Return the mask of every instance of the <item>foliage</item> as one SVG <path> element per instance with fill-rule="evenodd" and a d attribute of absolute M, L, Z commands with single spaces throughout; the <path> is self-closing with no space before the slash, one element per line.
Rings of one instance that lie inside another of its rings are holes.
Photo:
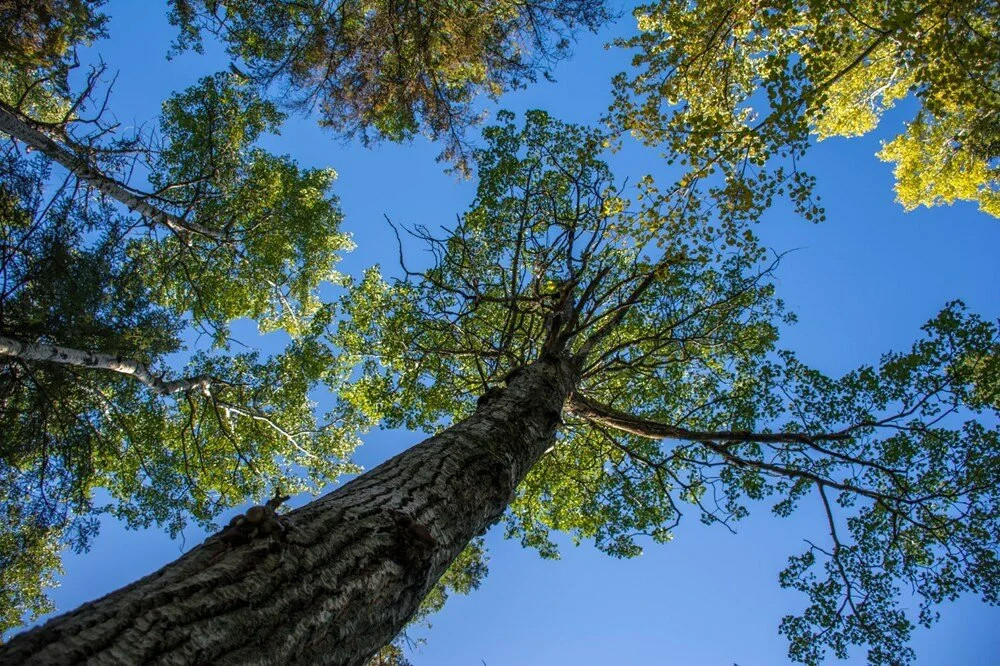
<path fill-rule="evenodd" d="M 97 11 L 106 0 L 3 0 L 0 4 L 0 23 L 3 27 L 0 37 L 0 55 L 5 63 L 12 65 L 14 69 L 34 69 L 53 70 L 65 65 L 69 52 L 78 44 L 91 42 L 98 37 L 103 36 L 106 17 Z"/>
<path fill-rule="evenodd" d="M 287 86 L 302 106 L 319 109 L 321 123 L 349 135 L 359 135 L 364 140 L 407 140 L 422 130 L 446 143 L 442 157 L 464 168 L 466 146 L 462 130 L 479 119 L 472 103 L 479 93 L 495 98 L 506 90 L 523 86 L 568 53 L 569 39 L 579 28 L 595 30 L 611 17 L 600 0 L 548 0 L 528 3 L 512 0 L 487 2 L 354 0 L 336 3 L 320 0 L 306 2 L 246 0 L 207 1 L 203 0 L 172 0 L 171 20 L 181 28 L 180 45 L 199 45 L 203 30 L 219 36 L 250 78 L 265 85 L 280 81 Z"/>
<path fill-rule="evenodd" d="M 61 534 L 58 526 L 40 524 L 29 517 L 40 512 L 31 508 L 31 501 L 27 498 L 6 496 L 7 483 L 0 483 L 4 493 L 0 498 L 0 505 L 5 511 L 0 529 L 0 636 L 23 623 L 25 616 L 32 619 L 55 609 L 44 593 L 45 589 L 55 585 L 54 574 L 60 570 L 60 560 Z"/>
<path fill-rule="evenodd" d="M 914 621 L 932 623 L 936 604 L 969 590 L 997 602 L 1000 370 L 998 327 L 948 303 L 913 347 L 836 379 L 824 376 L 777 347 L 778 324 L 791 321 L 769 280 L 779 261 L 768 257 L 748 224 L 784 194 L 807 219 L 823 219 L 810 176 L 797 167 L 812 137 L 855 136 L 872 131 L 892 105 L 915 98 L 916 116 L 879 154 L 896 165 L 897 195 L 906 208 L 969 199 L 998 217 L 998 9 L 982 0 L 940 4 L 804 1 L 761 5 L 663 0 L 636 10 L 641 34 L 620 44 L 637 50 L 634 75 L 617 77 L 613 124 L 659 146 L 687 169 L 666 189 L 647 176 L 627 191 L 600 156 L 617 137 L 530 112 L 520 128 L 508 112 L 483 133 L 486 147 L 470 151 L 462 131 L 479 120 L 474 100 L 524 85 L 565 54 L 576 29 L 597 29 L 610 15 L 598 0 L 554 0 L 538 3 L 172 0 L 171 19 L 181 30 L 178 47 L 199 47 L 204 32 L 222 39 L 234 64 L 167 99 L 156 129 L 119 137 L 97 98 L 103 70 L 92 71 L 81 92 L 67 88 L 74 47 L 104 34 L 99 0 L 0 1 L 0 107 L 46 138 L 40 146 L 19 135 L 0 143 L 0 335 L 27 343 L 56 344 L 130 360 L 159 378 L 154 381 L 102 368 L 0 356 L 0 505 L 7 521 L 0 533 L 0 631 L 48 609 L 42 590 L 53 581 L 61 545 L 86 549 L 103 512 L 134 526 L 162 525 L 175 534 L 191 519 L 206 526 L 224 509 L 280 486 L 285 493 L 321 486 L 344 471 L 358 431 L 376 424 L 434 431 L 474 411 L 477 396 L 499 389 L 526 365 L 554 356 L 572 362 L 579 375 L 552 448 L 532 470 L 506 516 L 507 535 L 556 558 L 553 529 L 621 558 L 673 537 L 685 511 L 731 528 L 763 500 L 784 517 L 810 496 L 820 503 L 830 539 L 792 557 L 779 582 L 804 593 L 809 605 L 781 622 L 793 658 L 808 664 L 866 643 L 871 664 L 907 663 L 913 655 L 904 645 Z M 421 226 L 407 230 L 430 247 L 434 261 L 391 280 L 376 266 L 348 285 L 343 303 L 322 304 L 316 289 L 340 278 L 333 266 L 348 248 L 329 169 L 305 169 L 260 147 L 262 137 L 277 132 L 285 115 L 264 95 L 274 83 L 293 107 L 318 108 L 323 124 L 366 141 L 407 140 L 422 131 L 445 142 L 444 157 L 464 170 L 470 157 L 480 175 L 476 198 L 454 228 L 438 238 Z M 474 541 L 420 607 L 418 622 L 442 606 L 449 591 L 468 592 L 486 575 L 482 541 Z M 231 352 L 228 327 L 244 316 L 289 341 L 273 356 Z M 311 396 L 321 382 L 336 396 L 325 426 L 317 418 Z M 898 605 L 898 589 L 906 584 L 922 599 L 915 619 Z M 399 640 L 379 655 L 384 663 L 404 663 Z M 185 388 L 165 393 L 162 382 L 186 379 Z M 203 331 L 212 345 L 190 344 Z"/>
<path fill-rule="evenodd" d="M 791 655 L 802 662 L 817 663 L 827 646 L 843 658 L 849 644 L 870 643 L 869 662 L 890 664 L 911 659 L 913 653 L 905 645 L 912 622 L 894 603 L 900 584 L 911 587 L 920 599 L 919 622 L 927 626 L 937 618 L 934 605 L 967 592 L 979 593 L 987 603 L 997 603 L 1000 572 L 998 517 L 1000 461 L 1000 430 L 995 425 L 999 393 L 995 382 L 1000 344 L 997 325 L 966 313 L 963 304 L 954 301 L 924 327 L 926 336 L 905 353 L 886 354 L 876 368 L 863 367 L 832 383 L 788 356 L 783 383 L 796 393 L 795 412 L 803 430 L 818 430 L 820 423 L 856 423 L 850 437 L 836 443 L 831 454 L 807 457 L 795 450 L 779 451 L 779 461 L 796 472 L 788 481 L 762 490 L 787 494 L 776 510 L 783 511 L 795 504 L 808 486 L 809 474 L 830 480 L 816 485 L 828 515 L 834 511 L 833 501 L 853 514 L 843 521 L 830 518 L 831 549 L 811 545 L 804 554 L 792 557 L 781 584 L 808 592 L 811 604 L 801 617 L 785 617 L 781 630 L 792 640 Z"/>
<path fill-rule="evenodd" d="M 628 287 L 641 283 L 654 268 L 661 277 L 648 299 L 703 305 L 704 320 L 690 323 L 717 330 L 720 354 L 728 345 L 766 348 L 775 333 L 765 318 L 777 308 L 770 300 L 771 289 L 750 268 L 763 256 L 743 238 L 729 240 L 742 251 L 719 254 L 726 238 L 721 231 L 693 223 L 679 211 L 633 210 L 605 164 L 595 158 L 603 137 L 594 131 L 562 124 L 537 111 L 529 113 L 524 130 L 518 132 L 511 114 L 500 114 L 505 124 L 484 131 L 490 147 L 477 153 L 479 180 L 477 198 L 451 237 L 435 240 L 419 227 L 413 232 L 430 242 L 439 263 L 429 270 L 407 273 L 414 279 L 386 284 L 377 269 L 368 272 L 344 302 L 347 316 L 332 339 L 352 360 L 373 349 L 381 353 L 364 355 L 363 373 L 336 389 L 345 406 L 358 409 L 392 426 L 431 427 L 442 417 L 456 418 L 469 412 L 478 396 L 515 369 L 541 356 L 553 313 L 565 289 L 578 289 L 595 277 L 616 288 L 588 295 L 591 311 L 580 314 L 579 328 L 594 327 Z M 623 340 L 604 341 L 614 348 L 600 365 L 608 364 L 633 335 L 640 338 L 666 326 L 665 314 L 623 322 Z M 736 326 L 740 312 L 752 305 L 764 308 L 744 326 Z M 668 224 L 659 247 L 640 244 Z M 638 196 L 652 187 L 651 180 L 643 179 Z M 598 376 L 597 367 L 587 369 L 584 377 Z M 711 307 L 719 299 L 719 312 Z"/>
<path fill-rule="evenodd" d="M 67 76 L 75 64 L 75 48 L 80 44 L 88 44 L 105 35 L 106 17 L 98 11 L 104 0 L 1 0 L 0 5 L 0 72 L 0 99 L 10 105 L 23 110 L 27 115 L 40 121 L 56 122 L 71 110 L 65 99 L 69 92 Z"/>
<path fill-rule="evenodd" d="M 156 301 L 179 313 L 189 312 L 196 326 L 210 330 L 217 343 L 225 342 L 227 322 L 244 316 L 257 320 L 264 330 L 285 329 L 295 336 L 303 333 L 320 305 L 314 294 L 320 282 L 339 279 L 333 268 L 341 252 L 353 248 L 348 236 L 339 232 L 341 217 L 336 198 L 329 193 L 337 174 L 331 169 L 300 169 L 290 157 L 271 154 L 255 145 L 265 133 L 277 133 L 284 115 L 231 74 L 216 74 L 165 100 L 157 133 L 143 132 L 110 140 L 118 125 L 106 122 L 107 98 L 98 106 L 93 97 L 100 86 L 103 67 L 91 71 L 83 90 L 72 99 L 55 94 L 29 72 L 0 74 L 0 101 L 8 105 L 5 110 L 55 144 L 54 149 L 30 136 L 15 136 L 29 149 L 36 149 L 68 168 L 71 164 L 86 163 L 89 173 L 80 176 L 78 185 L 133 209 L 142 201 L 141 220 L 132 222 L 132 229 L 145 233 L 147 242 L 133 242 L 129 251 L 135 259 L 156 266 Z M 93 119 L 81 120 L 79 110 L 97 107 Z M 146 189 L 128 182 L 147 180 Z"/>
<path fill-rule="evenodd" d="M 280 486 L 286 492 L 317 488 L 355 467 L 344 462 L 356 443 L 356 427 L 349 422 L 319 425 L 310 393 L 325 373 L 329 352 L 315 337 L 328 322 L 315 293 L 321 282 L 338 278 L 333 266 L 351 241 L 338 230 L 342 215 L 329 191 L 335 175 L 331 170 L 301 170 L 290 158 L 271 155 L 254 145 L 263 132 L 276 131 L 283 115 L 229 75 L 210 76 L 166 101 L 158 131 L 110 141 L 101 106 L 95 118 L 84 122 L 75 111 L 90 103 L 101 73 L 95 70 L 76 99 L 58 98 L 42 70 L 5 75 L 4 103 L 58 143 L 62 151 L 93 165 L 89 174 L 65 173 L 55 167 L 44 147 L 30 157 L 15 139 L 4 139 L 0 187 L 0 276 L 0 335 L 27 343 L 55 344 L 137 362 L 164 381 L 182 377 L 206 379 L 165 397 L 154 386 L 104 368 L 39 362 L 5 355 L 0 362 L 0 462 L 4 511 L 12 516 L 3 548 L 11 570 L 3 582 L 2 616 L 6 628 L 48 607 L 40 591 L 51 582 L 61 544 L 85 550 L 97 530 L 96 514 L 110 513 L 132 528 L 160 524 L 176 535 L 190 519 L 207 527 L 221 511 Z M 250 316 L 266 331 L 282 329 L 293 338 L 283 351 L 271 357 L 228 351 L 230 321 Z M 138 216 L 125 210 L 100 187 L 106 181 L 133 193 L 123 178 L 144 163 L 157 214 Z M 193 328 L 210 331 L 215 349 L 185 350 Z M 41 93 L 14 97 L 21 84 Z M 98 488 L 111 500 L 106 505 L 95 501 Z"/>
<path fill-rule="evenodd" d="M 331 341 L 359 366 L 337 373 L 338 413 L 397 426 L 434 430 L 475 410 L 474 396 L 500 386 L 522 367 L 552 354 L 577 362 L 580 374 L 554 448 L 531 470 L 507 516 L 507 534 L 551 557 L 559 555 L 548 534 L 560 530 L 620 558 L 638 555 L 643 540 L 669 541 L 689 506 L 705 521 L 731 527 L 767 497 L 785 517 L 808 495 L 819 501 L 829 519 L 830 545 L 814 545 L 782 572 L 781 583 L 804 591 L 811 602 L 802 614 L 782 621 L 793 659 L 816 664 L 828 648 L 842 657 L 849 645 L 868 644 L 871 664 L 897 664 L 912 656 L 904 645 L 913 620 L 898 606 L 897 587 L 910 584 L 922 599 L 919 622 L 934 621 L 933 605 L 967 590 L 997 601 L 1000 432 L 987 424 L 996 415 L 998 328 L 951 303 L 925 329 L 928 336 L 907 353 L 886 355 L 877 368 L 863 367 L 838 379 L 827 378 L 776 348 L 776 324 L 786 317 L 768 279 L 776 264 L 767 260 L 751 234 L 699 223 L 704 211 L 664 207 L 658 198 L 645 198 L 653 182 L 641 180 L 633 205 L 599 156 L 602 135 L 531 111 L 521 129 L 504 113 L 502 125 L 486 129 L 487 147 L 476 153 L 479 182 L 476 199 L 451 233 L 438 239 L 419 227 L 410 231 L 429 244 L 434 265 L 388 281 L 375 269 L 353 285 Z"/>
<path fill-rule="evenodd" d="M 807 198 L 810 182 L 797 171 L 796 160 L 806 151 L 811 137 L 857 136 L 875 129 L 885 111 L 911 96 L 918 102 L 916 115 L 903 132 L 885 146 L 879 157 L 895 163 L 897 198 L 907 209 L 959 200 L 976 200 L 983 211 L 998 217 L 997 166 L 1000 131 L 1000 12 L 995 3 L 979 0 L 939 3 L 917 1 L 844 3 L 821 0 L 745 4 L 719 0 L 661 0 L 635 9 L 640 34 L 619 43 L 635 51 L 633 73 L 617 76 L 614 122 L 647 142 L 664 145 L 671 156 L 684 157 L 699 178 L 719 169 L 731 191 L 743 190 L 748 212 L 784 189 L 799 206 Z"/>
<path fill-rule="evenodd" d="M 7 523 L 9 538 L 24 546 L 4 588 L 5 623 L 16 623 L 22 613 L 46 607 L 36 596 L 51 577 L 53 543 L 65 542 L 85 550 L 96 530 L 95 514 L 110 513 L 132 527 L 162 524 L 175 534 L 191 519 L 206 527 L 224 509 L 268 493 L 277 484 L 287 492 L 319 487 L 354 467 L 343 463 L 357 441 L 351 423 L 318 426 L 309 393 L 324 373 L 329 352 L 316 342 L 314 329 L 305 330 L 279 355 L 194 353 L 179 372 L 212 378 L 209 387 L 165 397 L 129 377 L 105 369 L 32 362 L 9 356 L 0 361 L 0 422 L 4 509 L 18 518 Z M 60 344 L 140 361 L 165 378 L 173 374 L 166 356 L 181 350 L 184 321 L 192 302 L 159 304 L 155 294 L 173 278 L 147 259 L 158 240 L 128 233 L 136 220 L 82 194 L 69 176 L 60 183 L 43 157 L 24 158 L 8 143 L 0 179 L 3 293 L 0 302 L 0 334 L 19 340 Z M 106 505 L 95 504 L 94 493 L 100 487 L 112 501 Z M 311 326 L 322 331 L 323 317 L 311 318 Z M 35 575 L 33 585 L 21 585 Z"/>
<path fill-rule="evenodd" d="M 320 308 L 314 292 L 321 282 L 339 278 L 332 268 L 340 252 L 351 249 L 350 239 L 339 231 L 341 216 L 336 199 L 328 193 L 337 174 L 331 169 L 300 169 L 289 157 L 272 155 L 253 145 L 264 132 L 276 132 L 283 117 L 274 106 L 238 83 L 237 77 L 224 73 L 202 79 L 195 87 L 170 97 L 165 103 L 161 126 L 163 145 L 152 164 L 150 180 L 164 206 L 173 211 L 191 210 L 190 220 L 222 235 L 218 238 L 197 234 L 172 237 L 145 248 L 153 261 L 164 266 L 160 300 L 174 309 L 190 310 L 195 323 L 210 323 L 222 336 L 225 323 L 243 316 L 258 320 L 266 331 L 282 327 L 294 336 L 305 332 L 310 317 Z"/>

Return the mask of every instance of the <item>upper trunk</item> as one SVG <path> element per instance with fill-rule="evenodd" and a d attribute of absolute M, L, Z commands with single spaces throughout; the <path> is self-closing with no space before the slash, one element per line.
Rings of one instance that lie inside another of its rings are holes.
<path fill-rule="evenodd" d="M 565 360 L 545 360 L 528 366 L 471 416 L 402 453 L 329 494 L 285 515 L 286 540 L 259 539 L 235 546 L 215 536 L 156 573 L 16 637 L 0 651 L 0 664 L 138 663 L 187 664 L 219 663 L 360 665 L 397 634 L 444 571 L 470 541 L 500 518 L 521 479 L 552 444 L 563 406 L 572 389 L 576 370 Z"/>
<path fill-rule="evenodd" d="M 225 236 L 219 232 L 192 221 L 182 219 L 150 203 L 145 196 L 138 194 L 123 184 L 92 166 L 84 156 L 79 156 L 38 128 L 27 118 L 0 101 L 0 130 L 42 153 L 49 159 L 59 164 L 100 192 L 118 201 L 153 222 L 164 225 L 177 234 L 192 232 L 220 241 L 225 240 Z"/>

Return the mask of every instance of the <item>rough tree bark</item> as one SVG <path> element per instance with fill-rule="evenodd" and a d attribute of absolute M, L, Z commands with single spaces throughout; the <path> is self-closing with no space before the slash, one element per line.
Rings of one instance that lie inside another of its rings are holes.
<path fill-rule="evenodd" d="M 13 108 L 0 101 L 0 130 L 43 154 L 51 160 L 59 164 L 100 192 L 116 200 L 154 223 L 163 225 L 178 234 L 196 233 L 221 242 L 226 240 L 225 234 L 192 221 L 182 219 L 152 204 L 143 196 L 91 165 L 84 156 L 78 155 L 51 137 Z"/>
<path fill-rule="evenodd" d="M 549 358 L 524 367 L 502 391 L 491 392 L 472 416 L 407 450 L 333 492 L 286 515 L 284 540 L 263 539 L 234 547 L 216 536 L 156 573 L 12 639 L 0 652 L 0 664 L 205 664 L 320 664 L 359 666 L 396 635 L 443 572 L 469 542 L 501 517 L 517 486 L 534 463 L 551 447 L 562 409 L 573 389 L 577 368 L 570 360 Z"/>

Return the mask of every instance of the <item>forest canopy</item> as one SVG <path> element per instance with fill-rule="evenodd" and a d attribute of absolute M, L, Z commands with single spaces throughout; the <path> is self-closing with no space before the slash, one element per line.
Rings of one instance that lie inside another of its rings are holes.
<path fill-rule="evenodd" d="M 1000 10 L 994 2 L 829 2 L 825 0 L 751 4 L 714 0 L 664 0 L 635 9 L 639 33 L 618 42 L 634 52 L 633 69 L 616 77 L 613 121 L 645 142 L 665 146 L 667 157 L 684 156 L 692 166 L 689 178 L 720 170 L 725 174 L 727 200 L 737 198 L 749 211 L 756 211 L 780 189 L 786 189 L 795 201 L 802 202 L 812 186 L 794 166 L 814 139 L 861 136 L 875 129 L 886 112 L 901 103 L 907 110 L 905 129 L 883 145 L 878 157 L 894 164 L 896 198 L 906 209 L 972 200 L 986 213 L 1000 218 L 998 186 L 1000 80 Z"/>
<path fill-rule="evenodd" d="M 56 581 L 63 549 L 86 552 L 107 515 L 134 529 L 157 525 L 175 536 L 191 523 L 216 533 L 205 545 L 226 543 L 221 563 L 256 549 L 262 540 L 287 550 L 297 512 L 249 528 L 249 510 L 220 529 L 220 518 L 236 506 L 335 486 L 343 475 L 360 473 L 354 451 L 371 429 L 407 429 L 443 438 L 482 434 L 482 448 L 507 467 L 488 467 L 484 493 L 499 505 L 470 511 L 462 532 L 391 507 L 376 530 L 402 530 L 406 544 L 388 556 L 412 569 L 427 556 L 416 602 L 388 609 L 386 637 L 399 636 L 372 663 L 405 663 L 403 621 L 421 621 L 442 607 L 450 591 L 469 593 L 484 580 L 487 556 L 481 534 L 499 520 L 507 537 L 556 558 L 561 533 L 618 558 L 676 538 L 685 514 L 730 530 L 751 513 L 771 510 L 777 520 L 813 506 L 826 542 L 806 541 L 778 577 L 780 586 L 801 592 L 804 606 L 779 621 L 792 660 L 813 664 L 864 645 L 870 664 L 909 663 L 915 624 L 932 625 L 941 603 L 971 592 L 995 604 L 1000 583 L 1000 330 L 990 316 L 973 313 L 954 293 L 904 348 L 833 377 L 801 360 L 781 342 L 796 317 L 778 296 L 785 255 L 768 246 L 769 210 L 785 205 L 803 219 L 837 225 L 818 198 L 826 184 L 809 171 L 812 143 L 879 132 L 892 123 L 877 157 L 893 164 L 896 200 L 906 209 L 967 201 L 998 218 L 998 137 L 1000 137 L 1000 15 L 992 2 L 845 4 L 808 1 L 754 7 L 719 0 L 665 1 L 636 7 L 634 27 L 608 47 L 632 56 L 627 71 L 592 84 L 610 93 L 611 105 L 584 124 L 565 122 L 544 110 L 487 112 L 489 102 L 548 77 L 571 55 L 573 40 L 616 19 L 618 11 L 599 0 L 553 0 L 550 3 L 170 1 L 165 10 L 175 63 L 204 54 L 203 76 L 179 91 L 166 91 L 157 117 L 129 125 L 118 120 L 113 72 L 129 63 L 90 56 L 109 37 L 115 7 L 99 0 L 0 1 L 0 631 L 9 631 L 54 609 L 44 594 Z M 341 272 L 344 254 L 355 249 L 333 165 L 303 166 L 280 132 L 309 116 L 334 139 L 365 145 L 413 142 L 425 134 L 448 168 L 470 179 L 474 196 L 465 210 L 437 210 L 434 225 L 386 218 L 384 238 L 398 245 L 398 266 L 373 265 Z M 650 175 L 621 169 L 621 152 L 652 149 L 664 159 Z M 505 428 L 530 433 L 530 446 L 493 449 Z M 249 324 L 274 343 L 244 342 L 236 332 Z M 545 395 L 520 393 L 540 381 L 553 388 Z M 435 488 L 422 502 L 448 504 Z"/>

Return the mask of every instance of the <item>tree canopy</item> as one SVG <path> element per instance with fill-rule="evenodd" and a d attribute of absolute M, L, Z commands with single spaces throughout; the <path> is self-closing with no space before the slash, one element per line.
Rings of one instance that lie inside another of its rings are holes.
<path fill-rule="evenodd" d="M 752 213 L 780 191 L 787 191 L 797 203 L 806 200 L 812 184 L 795 166 L 813 138 L 856 137 L 874 130 L 887 110 L 902 102 L 911 118 L 904 131 L 883 145 L 879 158 L 895 163 L 896 197 L 906 209 L 965 200 L 975 201 L 984 212 L 1000 218 L 997 163 L 1000 132 L 1000 12 L 994 2 L 830 2 L 826 0 L 748 4 L 717 0 L 663 0 L 636 8 L 639 33 L 619 42 L 635 52 L 634 69 L 616 78 L 616 101 L 612 115 L 616 124 L 649 143 L 664 145 L 670 156 L 685 156 L 698 177 L 721 169 L 728 184 L 725 197 Z"/>
<path fill-rule="evenodd" d="M 374 270 L 353 286 L 332 342 L 352 359 L 376 348 L 346 382 L 335 386 L 341 413 L 382 420 L 389 425 L 434 430 L 444 419 L 459 420 L 524 367 L 549 355 L 568 355 L 581 367 L 553 449 L 532 469 L 506 517 L 507 534 L 551 557 L 557 553 L 548 533 L 563 530 L 619 558 L 640 554 L 639 536 L 667 542 L 684 513 L 692 510 L 704 521 L 733 525 L 764 499 L 778 517 L 790 515 L 802 501 L 818 501 L 829 519 L 830 540 L 793 556 L 780 581 L 807 594 L 811 602 L 802 614 L 782 620 L 795 660 L 816 664 L 828 649 L 842 658 L 851 644 L 869 645 L 869 662 L 889 665 L 910 659 L 905 643 L 914 621 L 932 623 L 935 604 L 967 590 L 997 599 L 997 489 L 999 432 L 980 417 L 997 413 L 997 327 L 952 302 L 925 327 L 925 336 L 907 352 L 886 355 L 877 367 L 862 367 L 839 378 L 826 377 L 777 347 L 777 325 L 785 315 L 769 278 L 775 265 L 749 232 L 736 238 L 698 222 L 700 214 L 664 207 L 649 194 L 651 178 L 626 193 L 599 157 L 602 135 L 531 112 L 521 129 L 508 114 L 484 133 L 488 145 L 477 153 L 477 200 L 443 239 L 414 229 L 431 246 L 435 265 L 388 283 Z M 898 586 L 911 585 L 923 599 L 918 618 L 911 619 L 898 604 Z"/>
<path fill-rule="evenodd" d="M 503 517 L 506 535 L 550 558 L 558 555 L 556 532 L 624 559 L 672 538 L 685 513 L 727 528 L 766 506 L 779 518 L 814 502 L 829 538 L 791 554 L 779 584 L 803 593 L 804 608 L 780 621 L 791 658 L 810 665 L 863 644 L 871 664 L 909 663 L 913 626 L 933 624 L 939 603 L 970 592 L 996 604 L 1000 579 L 1000 329 L 956 300 L 945 304 L 912 347 L 833 378 L 810 367 L 781 345 L 779 334 L 795 317 L 778 297 L 775 276 L 783 259 L 759 241 L 757 223 L 776 197 L 787 195 L 806 219 L 823 220 L 814 178 L 799 167 L 814 137 L 857 136 L 875 129 L 893 104 L 913 111 L 912 121 L 879 154 L 896 165 L 896 193 L 905 208 L 968 200 L 997 217 L 998 15 L 992 3 L 788 3 L 760 8 L 705 0 L 639 6 L 639 33 L 618 43 L 636 52 L 632 70 L 614 79 L 615 100 L 601 129 L 561 122 L 544 111 L 499 112 L 478 140 L 466 132 L 481 119 L 479 95 L 494 99 L 547 73 L 579 29 L 595 30 L 613 16 L 598 0 L 542 2 L 283 2 L 171 0 L 169 19 L 180 30 L 174 52 L 218 38 L 231 63 L 165 99 L 158 119 L 132 130 L 117 122 L 104 65 L 81 68 L 76 48 L 105 35 L 101 0 L 0 4 L 0 249 L 0 588 L 0 632 L 52 609 L 43 595 L 58 571 L 60 548 L 87 549 L 105 513 L 134 528 L 158 524 L 175 536 L 190 520 L 209 529 L 222 512 L 251 499 L 320 488 L 359 468 L 349 460 L 362 432 L 377 427 L 444 433 L 483 412 L 542 364 L 568 368 L 564 404 L 541 419 L 557 434 L 517 488 Z M 441 143 L 444 158 L 477 180 L 474 201 L 453 225 L 438 230 L 389 222 L 399 241 L 399 271 L 375 266 L 349 277 L 336 266 L 352 245 L 334 192 L 335 172 L 268 151 L 291 109 L 316 111 L 320 124 L 363 141 L 406 141 L 422 131 Z M 449 592 L 470 592 L 485 576 L 486 549 L 478 537 L 454 560 L 413 616 L 418 622 L 442 607 Z M 662 148 L 675 169 L 629 181 L 609 165 L 628 133 Z M 392 515 L 409 543 L 391 562 L 410 562 L 436 535 L 404 514 Z M 283 340 L 272 354 L 241 347 L 231 331 L 242 319 Z M 402 638 L 378 654 L 379 663 L 403 663 Z M 416 242 L 428 249 L 429 262 L 403 250 Z M 521 462 L 506 460 L 499 476 L 513 478 Z M 920 599 L 915 610 L 900 602 L 907 587 Z"/>
<path fill-rule="evenodd" d="M 97 11 L 105 0 L 41 0 L 37 2 L 28 2 L 21 0 L 5 0 L 0 5 L 3 31 L 0 35 L 0 50 L 4 55 L 4 67 L 12 69 L 57 69 L 67 64 L 67 58 L 75 45 L 90 41 L 102 35 L 106 17 Z"/>
<path fill-rule="evenodd" d="M 203 30 L 222 38 L 230 55 L 239 63 L 237 70 L 264 86 L 276 83 L 287 87 L 296 106 L 317 109 L 321 123 L 348 135 L 359 135 L 363 141 L 408 139 L 422 131 L 444 142 L 443 158 L 464 170 L 467 164 L 465 130 L 481 118 L 473 103 L 478 94 L 496 99 L 505 91 L 526 85 L 568 54 L 570 40 L 579 29 L 594 31 L 612 17 L 608 8 L 600 0 L 570 0 L 469 2 L 392 0 L 334 2 L 315 0 L 304 2 L 245 0 L 173 0 L 171 18 L 181 29 L 180 46 L 199 46 Z"/>

